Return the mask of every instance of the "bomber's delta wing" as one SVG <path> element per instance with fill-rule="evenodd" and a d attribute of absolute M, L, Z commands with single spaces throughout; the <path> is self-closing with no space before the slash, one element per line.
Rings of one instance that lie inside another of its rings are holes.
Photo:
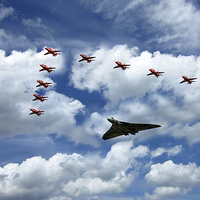
<path fill-rule="evenodd" d="M 136 132 L 137 133 L 139 131 L 150 129 L 154 128 L 161 127 L 160 125 L 152 124 L 142 124 L 134 123 L 120 122 L 120 125 L 123 127 L 129 128 L 131 130 Z"/>
<path fill-rule="evenodd" d="M 115 125 L 112 125 L 110 129 L 103 135 L 102 139 L 106 140 L 109 139 L 123 135 L 124 134 L 117 131 L 112 127 Z"/>

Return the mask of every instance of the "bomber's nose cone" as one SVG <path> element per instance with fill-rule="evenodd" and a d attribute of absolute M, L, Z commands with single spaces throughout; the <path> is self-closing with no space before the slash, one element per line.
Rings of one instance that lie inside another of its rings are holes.
<path fill-rule="evenodd" d="M 107 120 L 111 123 L 113 123 L 113 118 L 107 118 Z"/>

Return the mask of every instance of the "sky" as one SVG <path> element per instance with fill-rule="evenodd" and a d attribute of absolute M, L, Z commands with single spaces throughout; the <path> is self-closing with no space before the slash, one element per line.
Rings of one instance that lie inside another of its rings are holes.
<path fill-rule="evenodd" d="M 45 1 L 33 0 L 0 0 L 0 89 L 1 93 L 0 104 L 0 200 L 19 200 L 23 199 L 32 200 L 137 200 L 187 200 L 199 200 L 200 174 L 200 161 L 199 156 L 200 150 L 200 55 L 200 5 L 198 0 L 123 0 L 98 1 L 94 0 L 51 0 Z M 107 140 L 102 140 L 102 136 L 111 126 L 106 117 L 113 117 L 118 120 L 133 123 L 145 123 L 160 124 L 160 128 L 142 131 L 134 135 L 122 136 Z M 62 51 L 59 56 L 45 55 L 45 46 Z M 80 54 L 97 57 L 91 63 L 83 62 L 78 62 L 81 58 Z M 162 77 L 147 76 L 150 68 L 164 72 Z M 130 68 L 125 70 L 112 68 L 116 66 L 115 61 L 130 64 Z M 56 67 L 55 71 L 49 73 L 45 71 L 39 72 L 41 64 Z M 32 101 L 35 93 L 49 97 L 46 102 Z M 36 87 L 38 79 L 53 84 L 47 88 Z M 41 116 L 29 115 L 31 107 L 45 112 Z M 191 78 L 196 77 L 196 82 L 179 84 L 183 79 L 183 75 Z"/>

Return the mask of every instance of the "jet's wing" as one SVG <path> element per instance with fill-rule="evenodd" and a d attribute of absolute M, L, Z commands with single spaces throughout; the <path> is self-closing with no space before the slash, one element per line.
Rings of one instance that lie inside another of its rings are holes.
<path fill-rule="evenodd" d="M 139 131 L 150 129 L 154 128 L 161 127 L 160 125 L 152 124 L 142 124 L 132 123 L 124 122 L 120 122 L 120 125 L 125 128 L 128 129 L 129 129 L 130 132 L 129 133 L 133 132 L 137 133 Z"/>
<path fill-rule="evenodd" d="M 198 78 L 196 78 L 191 78 L 188 80 L 194 80 Z"/>
<path fill-rule="evenodd" d="M 180 82 L 180 84 L 186 82 L 186 80 L 184 80 Z"/>
<path fill-rule="evenodd" d="M 105 140 L 109 139 L 123 135 L 123 133 L 120 133 L 116 131 L 113 127 L 113 124 L 110 129 L 103 135 L 102 139 Z"/>
<path fill-rule="evenodd" d="M 112 125 L 110 129 L 103 135 L 102 139 L 106 140 L 112 138 L 122 135 L 128 135 L 130 133 L 134 135 L 138 132 L 144 130 L 160 127 L 160 125 L 150 124 L 141 124 L 133 123 L 123 122 L 119 121 L 119 124 L 115 125 Z"/>
<path fill-rule="evenodd" d="M 153 75 L 152 71 L 151 73 L 147 74 L 147 76 L 152 75 Z"/>
<path fill-rule="evenodd" d="M 92 59 L 97 57 L 88 57 L 88 59 Z"/>
<path fill-rule="evenodd" d="M 47 55 L 51 53 L 49 51 L 44 54 L 45 55 Z"/>
<path fill-rule="evenodd" d="M 83 59 L 79 60 L 79 62 L 81 62 L 85 60 L 86 59 Z"/>

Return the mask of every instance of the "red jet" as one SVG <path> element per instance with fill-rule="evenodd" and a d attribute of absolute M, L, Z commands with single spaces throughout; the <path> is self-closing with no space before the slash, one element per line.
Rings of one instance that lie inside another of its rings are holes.
<path fill-rule="evenodd" d="M 46 88 L 50 85 L 48 84 L 53 84 L 51 83 L 46 82 L 46 83 L 40 80 L 37 80 L 38 84 L 39 83 L 36 87 L 38 87 L 42 86 Z"/>
<path fill-rule="evenodd" d="M 162 72 L 163 74 L 164 72 L 155 71 L 155 70 L 151 68 L 151 69 L 148 70 L 152 73 L 147 74 L 147 76 L 152 75 L 154 75 L 158 78 Z"/>
<path fill-rule="evenodd" d="M 180 82 L 180 84 L 185 82 L 189 82 L 187 83 L 190 84 L 193 82 L 196 82 L 192 80 L 198 79 L 196 78 L 189 78 L 186 76 L 182 76 L 182 77 L 184 80 Z"/>
<path fill-rule="evenodd" d="M 42 64 L 39 65 L 43 68 L 38 71 L 45 71 L 45 70 L 50 73 L 51 72 L 56 70 L 53 70 L 57 68 L 53 67 L 47 67 L 46 65 Z"/>
<path fill-rule="evenodd" d="M 118 61 L 114 62 L 118 65 L 113 68 L 117 68 L 121 67 L 123 71 L 124 70 L 127 68 L 130 68 L 126 66 L 132 66 L 129 64 L 122 64 L 122 63 Z"/>
<path fill-rule="evenodd" d="M 34 94 L 32 95 L 36 98 L 31 101 L 40 100 L 42 103 L 44 100 L 48 100 L 45 98 L 49 98 L 48 97 L 37 95 L 39 94 Z"/>
<path fill-rule="evenodd" d="M 45 48 L 48 52 L 47 51 L 44 55 L 52 54 L 53 56 L 57 56 L 59 51 L 60 52 L 62 51 L 60 50 L 54 50 L 50 48 L 46 47 Z"/>
<path fill-rule="evenodd" d="M 81 62 L 86 60 L 89 64 L 91 61 L 95 61 L 91 59 L 95 58 L 97 57 L 89 57 L 91 56 L 87 57 L 86 55 L 82 54 L 79 55 L 83 58 L 82 59 L 78 61 Z"/>
<path fill-rule="evenodd" d="M 36 114 L 39 116 L 43 113 L 41 112 L 45 112 L 43 111 L 42 111 L 31 108 L 30 110 L 33 112 L 29 113 L 29 115 Z"/>

